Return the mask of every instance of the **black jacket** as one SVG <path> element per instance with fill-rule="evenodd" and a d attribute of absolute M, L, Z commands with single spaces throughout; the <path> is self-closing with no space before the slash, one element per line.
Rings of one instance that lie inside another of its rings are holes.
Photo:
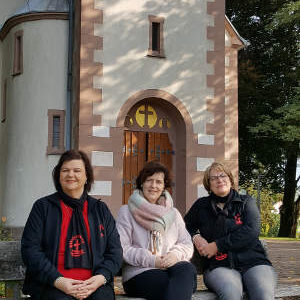
<path fill-rule="evenodd" d="M 262 264 L 271 265 L 270 261 L 267 258 L 264 248 L 259 240 L 260 226 L 260 215 L 254 199 L 252 197 L 239 195 L 235 190 L 224 208 L 226 213 L 224 218 L 220 218 L 220 210 L 216 205 L 212 196 L 204 197 L 197 200 L 184 218 L 187 229 L 192 236 L 199 233 L 209 242 L 215 241 L 219 251 L 216 256 L 204 260 L 204 270 L 207 268 L 211 270 L 217 267 L 225 267 L 234 268 L 243 272 L 254 266 Z"/>
<path fill-rule="evenodd" d="M 52 286 L 57 277 L 63 276 L 57 271 L 58 249 L 59 245 L 62 216 L 60 205 L 60 201 L 58 192 L 37 200 L 34 204 L 24 229 L 21 244 L 22 257 L 27 269 L 23 289 L 24 294 L 34 295 L 38 299 L 44 286 L 48 285 Z M 88 197 L 88 218 L 90 230 L 92 261 L 92 275 L 103 274 L 109 283 L 113 281 L 113 278 L 120 268 L 122 263 L 122 250 L 118 233 L 116 228 L 114 219 L 105 203 L 89 196 Z"/>

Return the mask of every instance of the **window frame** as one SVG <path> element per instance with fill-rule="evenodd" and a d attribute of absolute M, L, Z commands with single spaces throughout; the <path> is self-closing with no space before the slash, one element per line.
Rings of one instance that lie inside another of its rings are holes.
<path fill-rule="evenodd" d="M 61 154 L 65 152 L 64 139 L 65 141 L 65 112 L 64 110 L 60 110 L 48 109 L 48 141 L 47 154 L 50 155 Z M 55 117 L 59 117 L 60 118 L 59 131 L 59 147 L 53 147 L 53 133 L 54 135 L 53 128 L 53 122 Z"/>
<path fill-rule="evenodd" d="M 14 35 L 14 52 L 13 71 L 13 76 L 19 75 L 23 73 L 23 30 L 18 30 L 20 31 L 16 31 Z"/>
<path fill-rule="evenodd" d="M 6 120 L 6 116 L 7 100 L 7 79 L 4 79 L 2 87 L 2 91 L 1 106 L 1 123 L 4 123 Z"/>
<path fill-rule="evenodd" d="M 165 18 L 152 15 L 148 15 L 149 25 L 149 46 L 147 56 L 163 58 L 165 58 L 164 47 L 164 22 Z M 153 23 L 159 24 L 159 29 L 158 46 L 158 50 L 154 50 L 153 47 Z"/>

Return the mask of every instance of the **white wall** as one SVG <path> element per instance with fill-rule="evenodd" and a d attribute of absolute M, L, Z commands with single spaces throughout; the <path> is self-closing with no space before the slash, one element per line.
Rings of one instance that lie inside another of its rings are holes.
<path fill-rule="evenodd" d="M 97 83 L 103 90 L 103 103 L 94 106 L 94 113 L 102 115 L 103 125 L 116 126 L 116 118 L 123 103 L 135 92 L 146 89 L 159 89 L 169 92 L 181 100 L 187 108 L 193 120 L 194 131 L 205 133 L 205 125 L 211 116 L 206 110 L 205 100 L 213 96 L 213 90 L 207 88 L 206 75 L 213 74 L 213 66 L 206 63 L 207 50 L 213 50 L 213 42 L 207 40 L 207 25 L 213 25 L 213 18 L 207 15 L 207 0 L 184 0 L 155 1 L 132 0 L 128 6 L 128 0 L 117 0 L 113 2 L 107 1 L 101 1 L 104 11 L 104 19 L 103 26 L 96 26 L 95 35 L 99 35 L 104 37 L 103 63 L 104 61 L 103 78 L 96 78 Z M 146 57 L 149 41 L 149 26 L 148 15 L 153 15 L 165 17 L 164 28 L 164 39 L 165 59 Z"/>
<path fill-rule="evenodd" d="M 0 0 L 0 26 L 10 17 L 21 7 L 23 7 L 26 2 L 26 0 Z"/>
<path fill-rule="evenodd" d="M 67 38 L 68 22 L 61 20 L 42 20 L 20 24 L 13 28 L 5 38 L 2 51 L 3 75 L 8 77 L 7 113 L 6 130 L 6 148 L 5 153 L 1 152 L 1 156 L 6 154 L 7 158 L 5 164 L 1 168 L 5 174 L 2 216 L 7 216 L 7 226 L 24 226 L 26 219 L 34 201 L 38 198 L 54 191 L 51 175 L 52 170 L 59 156 L 47 156 L 46 151 L 48 140 L 48 119 L 47 115 L 48 109 L 65 109 L 67 76 Z M 13 58 L 12 52 L 14 31 L 23 30 L 23 43 L 24 47 L 23 56 L 23 74 L 14 77 L 10 76 L 12 70 Z"/>

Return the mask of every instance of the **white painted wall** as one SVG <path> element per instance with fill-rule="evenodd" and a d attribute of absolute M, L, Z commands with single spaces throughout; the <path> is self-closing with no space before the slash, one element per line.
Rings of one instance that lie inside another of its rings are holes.
<path fill-rule="evenodd" d="M 207 25 L 213 25 L 213 18 L 207 14 L 207 0 L 180 0 L 158 1 L 132 0 L 128 6 L 128 0 L 117 0 L 113 2 L 104 1 L 94 7 L 104 8 L 104 20 L 103 25 L 95 26 L 95 35 L 104 36 L 104 49 L 102 55 L 97 51 L 95 59 L 103 58 L 104 65 L 103 78 L 94 78 L 94 87 L 103 89 L 103 103 L 94 105 L 94 113 L 102 115 L 103 126 L 115 126 L 117 116 L 122 105 L 135 92 L 146 89 L 161 89 L 174 95 L 183 102 L 192 117 L 195 133 L 205 133 L 205 125 L 212 116 L 206 110 L 206 99 L 213 97 L 213 90 L 207 88 L 206 75 L 213 74 L 213 66 L 206 63 L 207 50 L 213 50 L 213 42 L 207 39 Z M 149 26 L 148 15 L 153 15 L 165 17 L 164 28 L 164 46 L 166 59 L 146 57 L 149 43 Z"/>
<path fill-rule="evenodd" d="M 23 7 L 26 2 L 26 0 L 0 0 L 0 26 L 2 26 L 5 21 L 10 17 L 21 7 Z"/>
<path fill-rule="evenodd" d="M 46 152 L 48 140 L 48 119 L 47 115 L 48 109 L 65 109 L 67 77 L 67 50 L 68 22 L 63 20 L 42 20 L 40 21 L 28 22 L 18 25 L 11 30 L 3 42 L 2 52 L 3 76 L 7 76 L 8 80 L 7 120 L 5 125 L 6 129 L 5 135 L 0 138 L 5 138 L 5 151 L 1 150 L 0 154 L 7 157 L 5 164 L 1 166 L 6 179 L 1 178 L 4 183 L 4 189 L 2 203 L 2 215 L 7 217 L 7 226 L 24 226 L 26 220 L 33 203 L 36 199 L 54 191 L 51 175 L 52 170 L 60 156 L 47 156 Z M 24 47 L 23 58 L 23 74 L 13 77 L 11 75 L 12 71 L 13 57 L 12 53 L 14 32 L 23 29 L 23 43 Z"/>

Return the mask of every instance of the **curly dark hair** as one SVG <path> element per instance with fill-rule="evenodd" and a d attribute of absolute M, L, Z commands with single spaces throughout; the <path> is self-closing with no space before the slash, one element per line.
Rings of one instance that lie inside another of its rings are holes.
<path fill-rule="evenodd" d="M 64 163 L 65 162 L 73 160 L 82 160 L 85 166 L 85 168 L 87 180 L 85 184 L 84 189 L 85 191 L 89 192 L 94 181 L 94 178 L 93 169 L 91 165 L 90 161 L 88 157 L 83 151 L 77 150 L 68 150 L 62 154 L 57 165 L 53 168 L 52 175 L 53 179 L 56 190 L 61 190 L 60 178 L 60 174 L 61 168 Z"/>
<path fill-rule="evenodd" d="M 164 175 L 164 184 L 165 188 L 167 188 L 171 187 L 171 180 L 169 171 L 164 165 L 159 162 L 154 160 L 147 163 L 146 164 L 142 170 L 140 171 L 138 176 L 136 180 L 136 188 L 140 190 L 142 190 L 142 185 L 146 180 L 149 177 L 156 173 L 163 173 Z"/>

